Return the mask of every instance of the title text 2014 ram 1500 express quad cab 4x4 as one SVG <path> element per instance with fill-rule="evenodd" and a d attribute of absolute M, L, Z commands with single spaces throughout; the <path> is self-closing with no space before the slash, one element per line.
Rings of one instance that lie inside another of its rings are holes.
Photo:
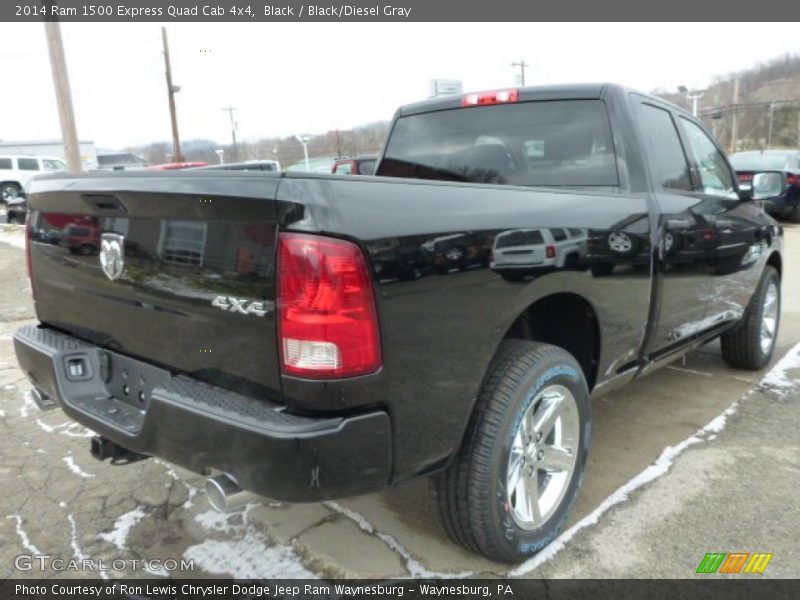
<path fill-rule="evenodd" d="M 756 201 L 781 192 L 773 173 L 755 174 L 753 197 L 740 197 L 732 169 L 718 145 L 695 118 L 674 106 L 612 84 L 508 90 L 432 100 L 403 107 L 397 113 L 374 177 L 198 171 L 50 176 L 32 183 L 27 253 L 39 321 L 15 334 L 16 354 L 42 405 L 56 403 L 72 418 L 97 432 L 92 449 L 98 458 L 130 459 L 155 455 L 200 473 L 219 473 L 210 483 L 211 500 L 222 505 L 228 494 L 243 490 L 291 502 L 308 502 L 368 493 L 429 474 L 444 526 L 455 541 L 499 561 L 518 561 L 544 547 L 562 527 L 580 486 L 590 444 L 590 399 L 644 374 L 719 336 L 724 358 L 734 368 L 759 369 L 771 358 L 778 330 L 783 232 Z M 582 232 L 572 258 L 509 280 L 491 269 L 494 240 L 510 231 L 560 230 Z M 41 234 L 74 224 L 101 230 L 97 252 L 79 254 Z M 452 268 L 437 269 L 432 241 L 462 236 L 472 241 L 446 249 Z M 397 268 L 376 272 L 374 257 Z"/>

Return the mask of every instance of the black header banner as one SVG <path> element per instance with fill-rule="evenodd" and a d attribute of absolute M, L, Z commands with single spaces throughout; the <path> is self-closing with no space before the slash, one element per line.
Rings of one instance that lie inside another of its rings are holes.
<path fill-rule="evenodd" d="M 179 600 L 200 598 L 210 600 L 253 600 L 271 598 L 285 600 L 389 600 L 406 598 L 418 600 L 466 599 L 519 600 L 642 600 L 753 600 L 795 600 L 800 594 L 800 580 L 771 580 L 751 577 L 716 579 L 706 576 L 682 580 L 501 580 L 497 579 L 375 580 L 186 580 L 182 579 L 108 580 L 0 580 L 0 597 L 4 600 L 74 600 L 90 598 L 109 600 Z"/>
<path fill-rule="evenodd" d="M 302 21 L 319 22 L 349 21 L 354 22 L 423 22 L 588 21 L 673 21 L 680 18 L 689 21 L 769 21 L 779 17 L 783 22 L 797 19 L 800 15 L 800 4 L 776 0 L 761 0 L 758 4 L 737 0 L 721 3 L 717 0 L 673 0 L 669 2 L 643 2 L 639 0 L 558 0 L 424 0 L 219 0 L 213 1 L 173 0 L 166 3 L 155 0 L 3 0 L 0 4 L 0 21 L 16 21 L 59 20 L 67 22 L 292 22 Z M 676 25 L 676 44 L 682 39 Z M 576 40 L 577 44 L 590 40 Z M 598 34 L 597 43 L 603 36 Z"/>

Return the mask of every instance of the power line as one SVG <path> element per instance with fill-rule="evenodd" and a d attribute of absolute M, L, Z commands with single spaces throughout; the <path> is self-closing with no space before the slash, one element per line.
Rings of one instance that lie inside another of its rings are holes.
<path fill-rule="evenodd" d="M 230 106 L 222 109 L 223 111 L 228 112 L 230 117 L 232 138 L 233 151 L 234 159 L 238 159 L 238 151 L 236 135 L 236 124 L 234 116 L 234 112 L 238 110 L 237 108 Z"/>
<path fill-rule="evenodd" d="M 514 68 L 519 67 L 520 71 L 520 85 L 525 87 L 525 69 L 531 65 L 527 64 L 524 59 L 519 62 L 512 62 L 511 65 Z"/>

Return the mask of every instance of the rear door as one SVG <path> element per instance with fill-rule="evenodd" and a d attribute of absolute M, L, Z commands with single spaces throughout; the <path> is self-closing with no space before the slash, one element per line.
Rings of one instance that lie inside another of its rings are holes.
<path fill-rule="evenodd" d="M 31 198 L 31 259 L 38 318 L 44 323 L 101 346 L 240 391 L 267 394 L 279 389 L 274 316 L 274 276 L 276 232 L 274 199 L 280 177 L 266 174 L 216 172 L 130 174 L 36 181 Z"/>
<path fill-rule="evenodd" d="M 711 266 L 704 252 L 705 237 L 702 200 L 694 195 L 689 162 L 672 113 L 668 108 L 648 99 L 634 96 L 637 100 L 638 118 L 645 144 L 654 192 L 658 206 L 659 261 L 656 276 L 659 283 L 655 300 L 656 325 L 646 344 L 645 353 L 650 355 L 668 351 L 692 339 L 703 326 L 712 283 Z"/>

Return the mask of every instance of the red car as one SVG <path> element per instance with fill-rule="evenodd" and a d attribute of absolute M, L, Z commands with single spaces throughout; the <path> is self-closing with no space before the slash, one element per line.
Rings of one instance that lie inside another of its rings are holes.
<path fill-rule="evenodd" d="M 353 159 L 349 158 L 340 159 L 336 160 L 332 168 L 331 173 L 341 175 L 373 175 L 374 173 L 377 160 L 377 156 L 373 155 L 365 155 Z"/>
<path fill-rule="evenodd" d="M 150 165 L 144 169 L 151 170 L 173 170 L 191 168 L 208 166 L 208 163 L 200 161 L 196 161 L 194 162 L 183 162 L 169 163 L 154 165 Z"/>

